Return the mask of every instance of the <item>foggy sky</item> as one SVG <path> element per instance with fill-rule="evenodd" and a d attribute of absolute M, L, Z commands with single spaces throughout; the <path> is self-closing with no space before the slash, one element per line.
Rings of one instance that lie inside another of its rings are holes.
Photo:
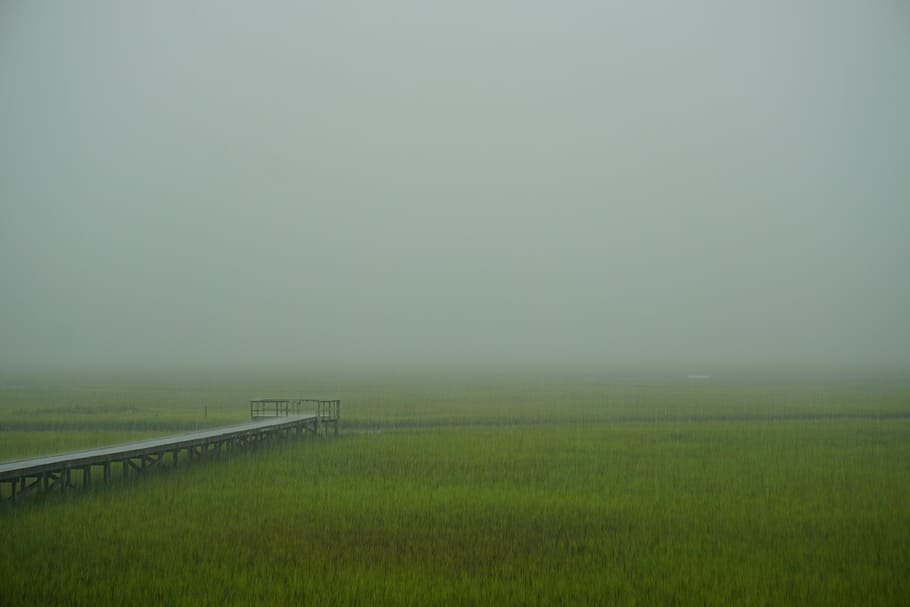
<path fill-rule="evenodd" d="M 710 364 L 737 361 L 908 365 L 910 355 L 910 5 L 901 0 L 827 1 L 479 2 L 21 2 L 0 4 L 0 368 L 77 366 L 478 363 Z"/>

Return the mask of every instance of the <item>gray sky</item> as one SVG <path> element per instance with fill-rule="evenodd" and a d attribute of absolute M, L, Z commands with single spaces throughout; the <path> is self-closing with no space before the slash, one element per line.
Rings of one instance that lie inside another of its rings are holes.
<path fill-rule="evenodd" d="M 22 2 L 0 3 L 0 367 L 428 363 L 675 363 L 694 366 L 726 362 L 910 364 L 910 6 L 904 0 L 569 2 L 119 2 Z"/>

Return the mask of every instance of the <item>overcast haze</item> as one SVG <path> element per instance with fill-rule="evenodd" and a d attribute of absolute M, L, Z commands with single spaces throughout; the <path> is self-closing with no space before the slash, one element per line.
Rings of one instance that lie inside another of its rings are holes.
<path fill-rule="evenodd" d="M 907 366 L 910 356 L 910 5 L 902 0 L 722 2 L 650 2 L 3 2 L 0 6 L 0 360 L 5 367 L 387 363 L 677 363 L 700 368 L 721 362 L 833 363 Z"/>

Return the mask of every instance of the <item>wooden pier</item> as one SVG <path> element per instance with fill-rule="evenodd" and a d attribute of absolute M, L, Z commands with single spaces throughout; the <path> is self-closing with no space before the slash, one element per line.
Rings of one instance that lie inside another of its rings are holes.
<path fill-rule="evenodd" d="M 0 494 L 14 501 L 27 493 L 91 486 L 95 480 L 110 481 L 115 474 L 122 479 L 164 465 L 177 466 L 179 462 L 191 462 L 258 445 L 267 441 L 310 433 L 315 435 L 328 433 L 328 428 L 332 426 L 337 437 L 340 401 L 323 401 L 297 400 L 298 405 L 285 408 L 274 403 L 286 402 L 282 399 L 270 399 L 263 401 L 251 401 L 251 422 L 166 437 L 149 439 L 105 447 L 36 457 L 0 463 Z M 317 413 L 299 413 L 303 403 L 317 403 Z M 261 410 L 255 415 L 253 402 L 267 404 L 268 411 Z M 3 490 L 8 485 L 9 491 Z"/>

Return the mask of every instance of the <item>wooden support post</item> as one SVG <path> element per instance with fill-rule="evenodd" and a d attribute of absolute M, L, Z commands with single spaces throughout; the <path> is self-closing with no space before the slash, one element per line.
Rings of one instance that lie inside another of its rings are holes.
<path fill-rule="evenodd" d="M 111 479 L 111 462 L 106 460 L 103 464 L 103 479 L 105 483 L 109 483 Z"/>
<path fill-rule="evenodd" d="M 84 467 L 83 472 L 83 487 L 88 488 L 92 485 L 92 477 L 91 464 L 89 464 Z M 67 475 L 69 475 L 69 471 L 67 471 Z"/>

